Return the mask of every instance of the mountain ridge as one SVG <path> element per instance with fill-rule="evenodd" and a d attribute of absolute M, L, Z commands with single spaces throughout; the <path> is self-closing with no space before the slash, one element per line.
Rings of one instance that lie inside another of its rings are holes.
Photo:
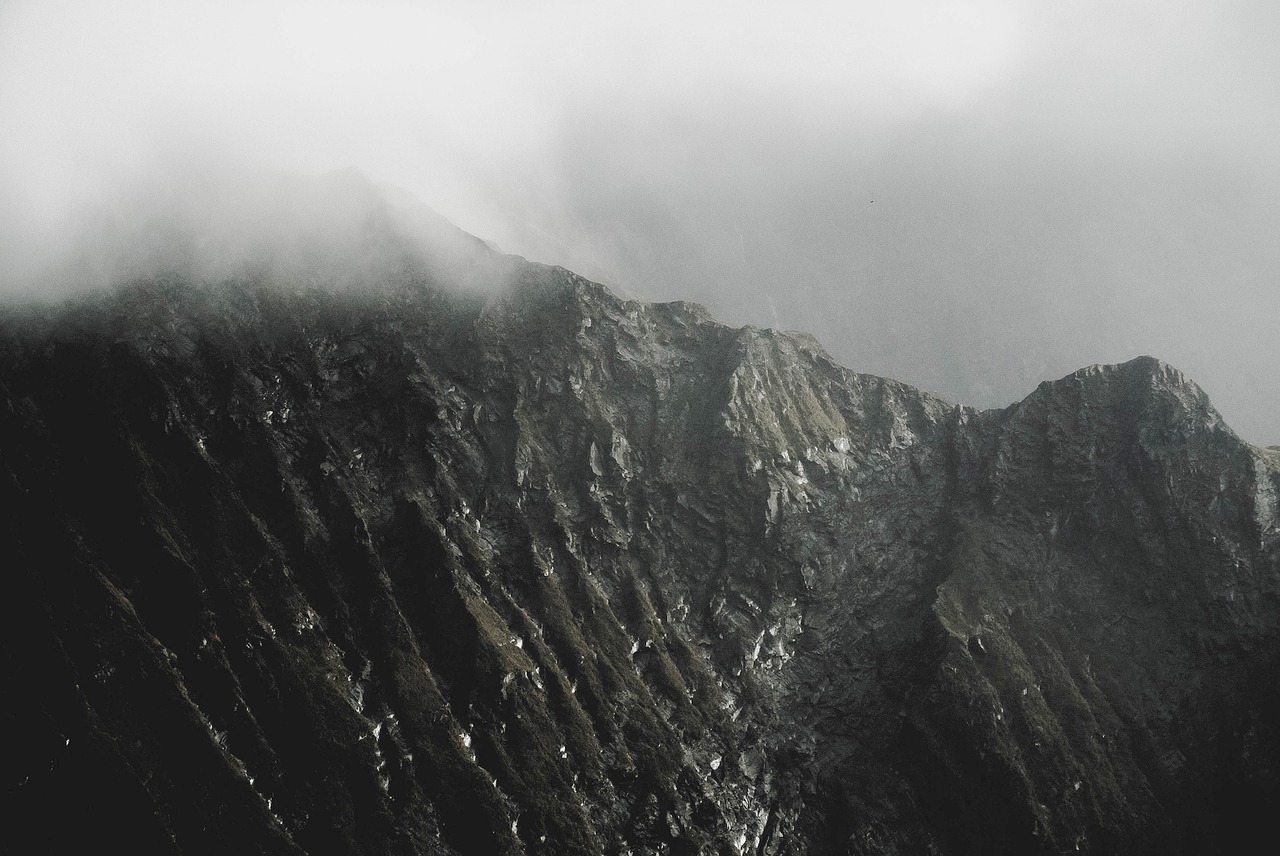
<path fill-rule="evenodd" d="M 1258 829 L 1277 790 L 1280 633 L 1280 465 L 1226 428 L 1198 386 L 1153 357 L 1077 371 L 1003 410 L 978 411 L 838 365 L 810 337 L 716 324 L 701 307 L 624 300 L 571 272 L 489 253 L 467 275 L 496 289 L 450 288 L 450 270 L 425 265 L 387 287 L 337 292 L 248 281 L 204 288 L 170 278 L 5 322 L 1 363 L 5 491 L 18 515 L 4 539 L 20 595 L 9 607 L 9 668 L 44 701 L 10 713 L 12 733 L 31 734 L 17 805 L 49 827 L 50 851 L 71 847 L 54 818 L 70 810 L 147 852 L 558 853 L 1230 852 Z"/>

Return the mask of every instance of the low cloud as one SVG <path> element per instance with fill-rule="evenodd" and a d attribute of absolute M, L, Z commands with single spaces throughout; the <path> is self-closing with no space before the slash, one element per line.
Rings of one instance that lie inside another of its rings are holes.
<path fill-rule="evenodd" d="M 47 265 L 84 211 L 110 208 L 158 164 L 225 156 L 307 173 L 358 165 L 374 179 L 403 186 L 464 228 L 519 254 L 568 266 L 646 299 L 700 299 L 727 321 L 812 330 L 847 365 L 904 379 L 974 405 L 1001 405 L 1081 365 L 1153 352 L 1201 381 L 1232 425 L 1254 442 L 1280 442 L 1279 265 L 1280 189 L 1278 12 L 1261 2 L 1090 3 L 508 3 L 22 3 L 0 4 L 0 273 L 13 288 Z"/>

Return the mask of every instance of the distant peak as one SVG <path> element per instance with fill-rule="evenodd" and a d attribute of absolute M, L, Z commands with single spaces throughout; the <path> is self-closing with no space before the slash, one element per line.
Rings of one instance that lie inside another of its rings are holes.
<path fill-rule="evenodd" d="M 1114 380 L 1136 381 L 1164 387 L 1190 388 L 1203 395 L 1198 385 L 1177 368 L 1153 356 L 1142 355 L 1124 362 L 1115 364 L 1096 364 L 1080 369 L 1068 376 L 1064 380 L 1099 378 Z"/>
<path fill-rule="evenodd" d="M 1161 432 L 1226 428 L 1204 390 L 1178 369 L 1150 355 L 1143 355 L 1121 363 L 1090 365 L 1056 381 L 1045 381 L 1034 394 L 1012 408 L 1016 412 L 1043 413 L 1050 412 L 1070 412 L 1077 418 L 1087 414 L 1121 416 L 1132 422 Z"/>

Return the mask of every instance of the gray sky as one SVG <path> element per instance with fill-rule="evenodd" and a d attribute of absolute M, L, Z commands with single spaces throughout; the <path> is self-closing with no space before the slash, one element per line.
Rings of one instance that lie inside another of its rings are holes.
<path fill-rule="evenodd" d="M 839 360 L 859 370 L 886 374 L 978 406 L 1003 405 L 1078 367 L 1151 353 L 1180 367 L 1205 387 L 1231 425 L 1255 443 L 1280 441 L 1280 3 L 1094 0 L 860 3 L 614 2 L 7 2 L 0 0 L 0 272 L 12 283 L 38 269 L 76 215 L 193 151 L 248 158 L 267 166 L 317 172 L 355 164 L 376 180 L 402 186 L 467 230 L 530 258 L 563 264 L 641 298 L 698 300 L 726 321 L 813 331 Z"/>

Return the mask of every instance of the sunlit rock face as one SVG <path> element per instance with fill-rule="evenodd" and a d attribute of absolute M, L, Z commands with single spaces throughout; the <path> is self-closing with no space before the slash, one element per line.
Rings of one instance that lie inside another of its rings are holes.
<path fill-rule="evenodd" d="M 390 286 L 335 292 L 258 279 L 209 287 L 158 279 L 55 309 L 8 311 L 0 354 L 6 645 L 13 815 L 54 852 L 71 852 L 87 831 L 139 853 L 549 854 L 1234 853 L 1268 824 L 1280 793 L 1280 455 L 1240 442 L 1190 380 L 1153 358 L 1078 371 L 1005 410 L 979 412 L 837 365 L 806 335 L 719 326 L 696 305 L 629 302 L 569 272 L 502 257 L 477 244 L 464 290 L 450 286 L 461 267 L 407 266 Z"/>

